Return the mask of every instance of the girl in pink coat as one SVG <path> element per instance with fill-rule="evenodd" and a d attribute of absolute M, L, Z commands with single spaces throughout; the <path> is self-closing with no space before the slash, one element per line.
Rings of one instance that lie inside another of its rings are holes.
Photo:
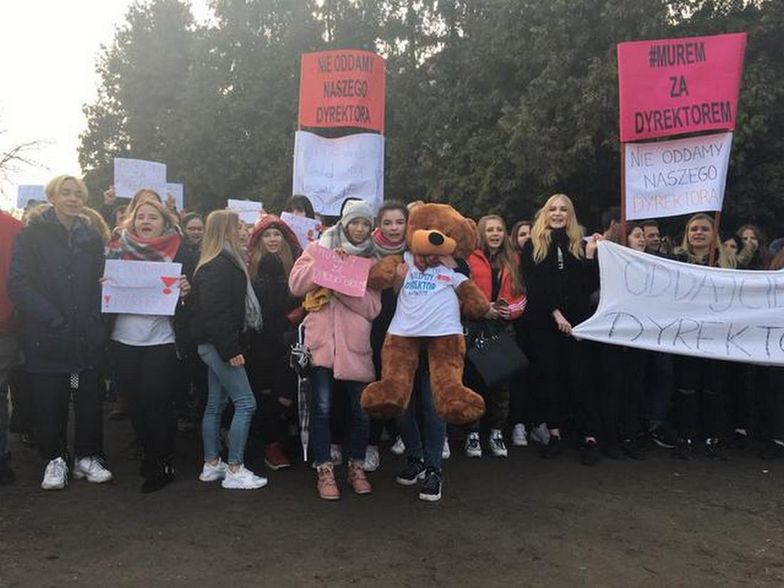
<path fill-rule="evenodd" d="M 336 381 L 342 381 L 349 393 L 352 415 L 350 427 L 350 454 L 348 472 L 348 482 L 356 494 L 369 494 L 372 490 L 362 467 L 365 457 L 369 431 L 369 420 L 360 407 L 360 397 L 365 385 L 375 379 L 370 340 L 371 323 L 381 310 L 380 293 L 368 289 L 363 297 L 350 297 L 334 291 L 324 291 L 313 281 L 314 253 L 316 247 L 327 247 L 342 255 L 354 255 L 364 257 L 375 257 L 375 247 L 371 237 L 373 211 L 365 201 L 356 200 L 346 202 L 340 221 L 324 233 L 318 242 L 311 243 L 294 265 L 289 276 L 289 286 L 293 295 L 306 298 L 306 306 L 310 311 L 304 320 L 305 330 L 305 342 L 311 353 L 313 398 L 311 418 L 311 440 L 318 472 L 318 493 L 323 500 L 338 500 L 340 495 L 330 458 L 330 412 L 333 387 Z"/>

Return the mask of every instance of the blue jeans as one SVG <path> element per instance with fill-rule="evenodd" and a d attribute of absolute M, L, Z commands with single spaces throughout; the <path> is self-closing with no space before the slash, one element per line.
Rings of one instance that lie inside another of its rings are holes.
<path fill-rule="evenodd" d="M 312 391 L 311 430 L 312 444 L 316 462 L 319 465 L 330 461 L 330 416 L 334 378 L 332 370 L 327 368 L 319 367 L 314 367 L 311 376 Z M 349 458 L 353 461 L 364 461 L 369 435 L 369 419 L 362 409 L 360 403 L 361 394 L 366 385 L 360 382 L 346 381 L 345 385 L 350 399 L 351 410 Z"/>
<path fill-rule="evenodd" d="M 244 367 L 234 367 L 223 361 L 213 345 L 201 343 L 198 347 L 199 355 L 208 368 L 208 398 L 202 422 L 202 431 L 205 461 L 211 461 L 219 458 L 219 436 L 222 411 L 229 399 L 234 405 L 234 413 L 228 435 L 228 463 L 232 465 L 243 464 L 244 451 L 252 418 L 257 406 Z"/>
<path fill-rule="evenodd" d="M 441 471 L 443 445 L 446 435 L 446 424 L 436 413 L 430 384 L 429 371 L 420 364 L 416 377 L 413 394 L 405 413 L 396 419 L 398 430 L 405 445 L 407 458 L 411 460 L 423 460 L 426 466 Z M 420 433 L 417 417 L 417 412 L 421 413 L 424 430 Z"/>

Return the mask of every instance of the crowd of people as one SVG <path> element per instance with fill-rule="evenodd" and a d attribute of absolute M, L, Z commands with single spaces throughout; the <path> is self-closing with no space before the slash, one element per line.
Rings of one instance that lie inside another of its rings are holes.
<path fill-rule="evenodd" d="M 178 431 L 201 429 L 203 462 L 199 480 L 232 489 L 259 489 L 269 480 L 244 464 L 247 444 L 262 444 L 265 464 L 273 472 L 291 467 L 291 440 L 297 436 L 300 377 L 290 363 L 290 349 L 304 325 L 304 343 L 309 352 L 310 465 L 315 469 L 317 496 L 330 501 L 342 496 L 335 469 L 345 465 L 347 487 L 360 496 L 373 492 L 368 474 L 379 467 L 384 434 L 392 452 L 406 455 L 406 466 L 395 476 L 399 484 L 419 487 L 420 500 L 441 499 L 444 461 L 459 438 L 468 457 L 508 457 L 507 443 L 520 448 L 536 443 L 543 459 L 554 459 L 574 445 L 584 465 L 597 465 L 602 458 L 643 460 L 656 444 L 681 458 L 725 459 L 725 447 L 745 448 L 762 441 L 762 458 L 784 458 L 784 395 L 780 391 L 781 369 L 577 341 L 571 329 L 594 313 L 599 293 L 597 243 L 605 238 L 639 251 L 687 263 L 748 270 L 783 269 L 784 255 L 780 241 L 768 244 L 759 228 L 749 224 L 721 239 L 710 215 L 698 214 L 688 219 L 677 247 L 655 221 L 620 223 L 620 210 L 610 209 L 602 217 L 602 230 L 587 238 L 570 199 L 561 193 L 550 197 L 532 220 L 518 220 L 509 232 L 503 216 L 489 215 L 477 219 L 478 248 L 464 259 L 451 259 L 451 271 L 473 280 L 492 304 L 485 318 L 497 331 L 511 334 L 530 362 L 528 368 L 489 388 L 466 364 L 465 382 L 484 397 L 487 411 L 481 421 L 450 428 L 437 416 L 430 388 L 427 361 L 420 361 L 412 400 L 401 417 L 385 422 L 368 418 L 359 402 L 365 386 L 381 377 L 381 348 L 395 316 L 397 293 L 393 288 L 353 297 L 317 285 L 313 274 L 318 246 L 376 262 L 387 256 L 405 254 L 408 211 L 421 203 L 384 202 L 377 212 L 365 201 L 347 198 L 338 217 L 320 217 L 324 231 L 303 250 L 294 231 L 277 215 L 266 212 L 250 227 L 231 210 L 184 214 L 151 190 L 140 190 L 127 205 L 120 205 L 109 189 L 98 212 L 87 207 L 87 187 L 77 176 L 57 176 L 46 187 L 47 202 L 27 210 L 22 221 L 0 212 L 0 484 L 14 481 L 7 444 L 10 405 L 11 427 L 27 445 L 35 445 L 44 465 L 42 489 L 63 489 L 71 477 L 101 484 L 114 478 L 103 452 L 104 401 L 108 394 L 118 405 L 108 418 L 130 417 L 134 436 L 128 455 L 140 460 L 141 492 L 156 492 L 175 480 L 174 445 Z M 179 299 L 173 316 L 101 313 L 106 259 L 180 263 Z M 317 218 L 306 196 L 292 196 L 285 206 L 288 213 Z M 72 404 L 75 438 L 69 450 L 67 430 Z"/>

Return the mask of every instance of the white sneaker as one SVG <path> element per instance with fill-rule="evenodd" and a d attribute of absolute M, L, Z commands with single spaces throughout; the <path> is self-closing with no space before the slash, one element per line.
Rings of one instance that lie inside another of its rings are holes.
<path fill-rule="evenodd" d="M 339 465 L 343 463 L 342 448 L 340 444 L 330 444 L 330 456 L 331 462 L 335 465 Z"/>
<path fill-rule="evenodd" d="M 405 452 L 405 445 L 401 437 L 399 435 L 393 444 L 390 448 L 390 452 L 395 455 L 403 455 Z"/>
<path fill-rule="evenodd" d="M 468 457 L 479 458 L 482 456 L 482 450 L 481 446 L 478 432 L 470 432 L 466 439 L 465 446 L 465 452 Z"/>
<path fill-rule="evenodd" d="M 508 457 L 508 451 L 505 444 L 502 432 L 499 430 L 491 430 L 490 438 L 488 444 L 494 457 Z"/>
<path fill-rule="evenodd" d="M 228 470 L 228 465 L 219 458 L 217 465 L 212 465 L 205 461 L 203 467 L 201 474 L 199 476 L 199 480 L 206 482 L 210 482 L 222 480 L 226 477 L 226 473 Z"/>
<path fill-rule="evenodd" d="M 525 425 L 521 423 L 517 423 L 513 428 L 512 433 L 512 442 L 513 446 L 518 447 L 524 447 L 528 446 L 528 443 Z"/>
<path fill-rule="evenodd" d="M 445 460 L 450 458 L 451 456 L 451 451 L 449 443 L 448 438 L 445 437 L 442 452 L 442 459 Z"/>
<path fill-rule="evenodd" d="M 250 490 L 262 488 L 267 485 L 268 481 L 266 477 L 256 475 L 242 465 L 234 472 L 227 468 L 225 476 L 221 484 L 224 489 L 237 489 Z"/>
<path fill-rule="evenodd" d="M 62 457 L 58 457 L 47 464 L 45 471 L 43 480 L 40 487 L 45 490 L 58 490 L 64 488 L 67 482 L 68 467 Z"/>
<path fill-rule="evenodd" d="M 95 483 L 104 483 L 112 480 L 112 473 L 104 467 L 101 459 L 97 457 L 84 457 L 77 460 L 74 466 L 73 475 L 76 479 L 82 479 L 86 478 L 88 482 Z"/>
<path fill-rule="evenodd" d="M 367 472 L 373 472 L 377 470 L 380 466 L 380 456 L 378 446 L 368 445 L 366 449 L 366 456 L 363 465 L 363 470 Z"/>
<path fill-rule="evenodd" d="M 541 423 L 532 429 L 530 433 L 530 439 L 544 446 L 548 445 L 550 438 L 549 428 L 547 427 L 546 423 Z"/>

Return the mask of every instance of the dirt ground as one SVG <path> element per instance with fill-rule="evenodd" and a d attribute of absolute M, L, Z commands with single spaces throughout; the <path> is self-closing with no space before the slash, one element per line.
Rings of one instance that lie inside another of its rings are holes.
<path fill-rule="evenodd" d="M 444 498 L 437 504 L 419 502 L 416 489 L 398 486 L 393 480 L 404 459 L 383 451 L 381 469 L 372 475 L 373 495 L 360 497 L 345 492 L 339 503 L 325 503 L 316 497 L 314 472 L 300 462 L 290 471 L 269 473 L 269 487 L 253 492 L 229 491 L 197 481 L 200 446 L 196 434 L 179 437 L 178 480 L 153 496 L 139 493 L 138 462 L 127 461 L 122 452 L 131 435 L 128 422 L 106 423 L 106 449 L 116 481 L 102 486 L 74 480 L 63 492 L 40 491 L 42 467 L 33 450 L 21 446 L 13 434 L 11 444 L 17 483 L 0 488 L 0 586 L 335 586 L 641 586 L 784 586 L 784 464 L 759 461 L 752 452 L 731 452 L 730 462 L 678 461 L 661 450 L 651 450 L 648 462 L 604 462 L 593 468 L 580 465 L 573 451 L 554 461 L 542 461 L 533 448 L 511 449 L 509 459 L 467 459 L 453 442 L 453 457 L 445 463 Z M 257 451 L 248 456 L 249 466 L 264 469 Z"/>

